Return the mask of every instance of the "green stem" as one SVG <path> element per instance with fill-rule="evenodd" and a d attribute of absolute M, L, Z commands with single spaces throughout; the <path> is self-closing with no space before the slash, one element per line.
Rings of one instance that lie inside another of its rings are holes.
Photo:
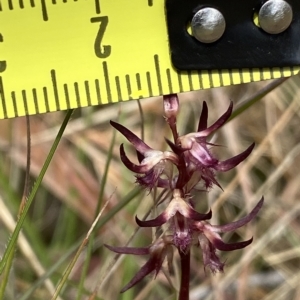
<path fill-rule="evenodd" d="M 13 233 L 1 260 L 0 265 L 0 275 L 1 275 L 9 258 L 9 257 L 14 249 L 19 233 L 21 230 L 25 219 L 29 209 L 40 186 L 44 176 L 56 151 L 58 145 L 62 137 L 64 131 L 73 112 L 73 110 L 69 110 L 66 115 L 61 127 L 45 161 L 45 162 L 37 179 L 23 209 L 21 213 Z"/>

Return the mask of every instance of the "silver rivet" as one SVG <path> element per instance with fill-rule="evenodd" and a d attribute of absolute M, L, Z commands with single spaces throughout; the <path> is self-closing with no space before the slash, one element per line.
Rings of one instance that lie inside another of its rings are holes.
<path fill-rule="evenodd" d="M 199 10 L 193 17 L 191 23 L 192 34 L 195 38 L 201 42 L 206 43 L 212 43 L 220 39 L 223 34 L 225 30 L 226 24 L 224 17 L 221 12 L 214 8 L 207 7 Z"/>
<path fill-rule="evenodd" d="M 270 0 L 263 4 L 259 11 L 258 18 L 259 24 L 264 31 L 271 34 L 278 34 L 282 32 L 287 29 L 290 25 L 292 21 L 293 17 L 293 12 L 291 7 L 286 1 L 282 0 Z"/>

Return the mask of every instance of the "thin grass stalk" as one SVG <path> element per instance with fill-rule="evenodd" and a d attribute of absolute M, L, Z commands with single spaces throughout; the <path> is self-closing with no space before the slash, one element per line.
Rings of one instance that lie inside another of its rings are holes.
<path fill-rule="evenodd" d="M 36 281 L 32 284 L 30 288 L 26 290 L 18 300 L 25 300 L 32 299 L 32 295 L 35 291 L 38 288 L 43 284 L 45 280 L 46 280 L 51 277 L 50 276 L 56 272 L 58 272 L 58 270 L 74 252 L 80 245 L 82 239 L 76 243 L 69 250 L 60 257 L 58 261 L 57 261 Z"/>
<path fill-rule="evenodd" d="M 17 223 L 14 231 L 8 243 L 8 245 L 3 255 L 2 259 L 0 263 L 0 275 L 1 275 L 8 260 L 10 255 L 13 251 L 16 244 L 19 233 L 22 228 L 25 219 L 27 215 L 29 209 L 40 186 L 42 182 L 44 176 L 47 170 L 54 155 L 58 145 L 62 137 L 64 131 L 73 112 L 73 110 L 68 110 L 64 120 L 57 135 L 47 157 L 39 175 L 28 198 L 22 211 L 19 219 Z"/>
<path fill-rule="evenodd" d="M 30 120 L 28 115 L 26 115 L 27 138 L 27 161 L 25 175 L 24 189 L 19 209 L 17 218 L 19 219 L 26 202 L 26 198 L 28 193 L 29 180 L 30 172 L 30 164 L 31 152 L 30 125 Z M 8 257 L 3 276 L 0 286 L 0 299 L 3 299 L 5 294 L 6 287 L 8 282 L 10 272 L 12 267 L 15 250 L 17 244 L 15 242 L 15 244 L 13 248 Z"/>
<path fill-rule="evenodd" d="M 99 229 L 106 224 L 109 220 L 132 200 L 140 193 L 141 189 L 142 188 L 138 187 L 134 189 L 130 192 L 130 193 L 126 195 L 120 203 L 113 208 L 109 210 L 109 212 L 104 215 L 98 223 L 98 220 L 92 224 L 96 224 L 95 225 L 92 230 L 97 230 Z M 76 262 L 82 250 L 88 241 L 83 240 L 85 241 L 81 242 L 80 247 L 77 252 L 74 258 L 70 264 L 69 267 L 71 267 L 70 271 L 71 271 L 74 265 L 72 265 L 74 261 Z M 63 277 L 67 279 L 67 273 L 65 273 Z M 63 285 L 59 288 L 62 289 Z M 102 211 L 105 207 L 101 210 L 102 213 Z M 55 295 L 57 297 L 58 295 L 59 294 Z M 55 299 L 57 298 L 53 298 L 51 299 Z M 68 271 L 69 273 L 69 270 L 65 270 Z"/>
<path fill-rule="evenodd" d="M 10 272 L 12 265 L 15 251 L 12 251 L 8 257 L 7 263 L 5 267 L 4 271 L 2 275 L 3 275 L 1 279 L 0 292 L 0 298 L 1 300 L 4 299 L 5 293 L 9 278 Z"/>
<path fill-rule="evenodd" d="M 108 152 L 107 157 L 106 163 L 103 174 L 100 187 L 99 195 L 95 212 L 95 217 L 97 216 L 102 205 L 106 183 L 107 181 L 108 173 L 113 154 L 113 148 L 115 143 L 116 131 L 113 131 L 113 135 Z M 84 283 L 87 275 L 88 268 L 90 263 L 95 237 L 96 231 L 93 231 L 91 235 L 88 243 L 86 256 L 81 274 L 76 300 L 77 300 L 81 299 L 82 293 L 84 287 Z"/>
<path fill-rule="evenodd" d="M 260 100 L 269 93 L 276 88 L 286 81 L 290 77 L 286 77 L 284 78 L 280 78 L 273 81 L 269 84 L 263 88 L 246 99 L 241 103 L 238 106 L 232 113 L 230 117 L 227 122 L 231 121 L 245 111 L 250 107 Z"/>
<path fill-rule="evenodd" d="M 77 248 L 81 245 L 82 241 L 85 237 L 84 236 L 70 248 L 67 253 L 63 256 L 41 277 L 39 279 L 37 284 L 33 286 L 28 290 L 22 296 L 19 300 L 26 300 L 31 298 L 29 298 L 35 290 L 37 288 L 42 285 L 44 281 L 50 277 L 53 273 L 57 271 L 62 264 L 66 261 Z M 123 198 L 120 202 L 117 208 L 114 208 L 111 210 L 105 215 L 100 219 L 96 227 L 97 229 L 98 230 L 106 224 L 116 214 L 125 206 L 139 194 L 140 190 L 140 188 L 136 188 Z M 106 216 L 109 215 L 109 217 Z"/>
<path fill-rule="evenodd" d="M 80 255 L 85 247 L 89 240 L 89 238 L 101 216 L 109 201 L 107 201 L 104 205 L 103 207 L 94 221 L 84 240 L 82 242 L 80 246 L 73 259 L 68 266 L 60 281 L 58 284 L 57 288 L 51 300 L 56 300 L 59 295 L 71 272 Z"/>

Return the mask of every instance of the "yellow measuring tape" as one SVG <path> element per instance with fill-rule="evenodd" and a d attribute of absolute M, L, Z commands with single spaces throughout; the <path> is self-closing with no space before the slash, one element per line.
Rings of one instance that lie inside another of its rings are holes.
<path fill-rule="evenodd" d="M 299 72 L 299 68 L 252 69 L 211 71 L 177 71 L 173 68 L 170 60 L 163 0 L 1 0 L 0 8 L 0 119 L 61 110 L 65 109 L 117 102 L 160 95 L 229 85 L 289 76 Z"/>

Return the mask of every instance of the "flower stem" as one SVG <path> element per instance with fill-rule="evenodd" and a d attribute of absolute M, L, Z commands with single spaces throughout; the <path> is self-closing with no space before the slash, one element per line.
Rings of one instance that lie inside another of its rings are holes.
<path fill-rule="evenodd" d="M 186 253 L 179 250 L 180 259 L 181 263 L 181 282 L 180 286 L 179 299 L 177 300 L 189 300 L 189 293 L 190 273 L 190 251 L 187 251 Z"/>

